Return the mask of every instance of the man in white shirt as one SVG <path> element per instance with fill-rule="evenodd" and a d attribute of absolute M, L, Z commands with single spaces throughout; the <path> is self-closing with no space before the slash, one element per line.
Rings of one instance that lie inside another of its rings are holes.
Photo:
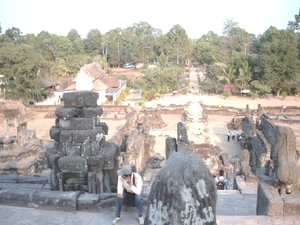
<path fill-rule="evenodd" d="M 116 216 L 114 220 L 113 219 L 112 224 L 117 224 L 120 219 L 121 210 L 125 200 L 127 199 L 129 195 L 134 195 L 134 201 L 138 211 L 139 222 L 140 224 L 144 224 L 144 220 L 142 215 L 143 207 L 142 193 L 143 181 L 141 176 L 137 173 L 133 173 L 130 165 L 126 165 L 121 169 L 117 171 L 118 175 L 118 179 L 117 192 L 118 195 L 116 199 Z"/>

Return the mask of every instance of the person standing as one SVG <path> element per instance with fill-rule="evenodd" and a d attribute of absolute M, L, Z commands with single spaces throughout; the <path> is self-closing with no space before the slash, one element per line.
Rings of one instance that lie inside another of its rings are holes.
<path fill-rule="evenodd" d="M 235 131 L 232 131 L 232 140 L 235 140 Z"/>
<path fill-rule="evenodd" d="M 230 140 L 231 136 L 231 132 L 229 131 L 228 130 L 227 137 L 228 143 Z"/>
<path fill-rule="evenodd" d="M 120 215 L 124 202 L 132 197 L 137 208 L 139 221 L 139 224 L 144 224 L 144 221 L 142 213 L 143 213 L 143 206 L 142 193 L 143 181 L 141 176 L 137 173 L 132 172 L 132 169 L 130 165 L 125 165 L 123 168 L 117 171 L 118 177 L 117 191 L 116 206 L 116 210 L 115 219 L 110 223 L 113 224 L 117 224 L 121 219 Z"/>

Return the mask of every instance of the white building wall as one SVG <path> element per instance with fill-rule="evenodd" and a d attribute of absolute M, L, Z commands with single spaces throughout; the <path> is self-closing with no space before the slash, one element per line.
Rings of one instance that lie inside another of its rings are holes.
<path fill-rule="evenodd" d="M 81 69 L 78 74 L 76 78 L 76 90 L 79 91 L 89 91 L 93 90 L 93 81 L 91 77 L 90 77 Z"/>

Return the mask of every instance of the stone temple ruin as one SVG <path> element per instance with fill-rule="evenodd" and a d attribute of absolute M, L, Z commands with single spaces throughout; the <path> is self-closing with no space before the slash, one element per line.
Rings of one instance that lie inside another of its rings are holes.
<path fill-rule="evenodd" d="M 115 161 L 119 154 L 119 147 L 114 143 L 106 141 L 105 136 L 108 132 L 108 128 L 107 124 L 100 121 L 100 117 L 103 113 L 102 107 L 97 105 L 98 93 L 92 92 L 76 92 L 74 93 L 65 93 L 63 96 L 64 106 L 57 108 L 55 126 L 51 127 L 50 134 L 51 139 L 55 140 L 55 144 L 53 148 L 48 151 L 48 160 L 51 167 L 51 177 L 50 181 L 52 190 L 69 191 L 79 191 L 93 193 L 111 192 L 110 181 L 110 175 L 109 171 L 114 169 L 117 166 Z"/>
<path fill-rule="evenodd" d="M 193 209 L 194 217 L 189 219 L 193 221 L 207 221 L 212 224 L 216 221 L 212 216 L 216 214 L 213 189 L 205 192 L 203 185 L 194 181 L 204 179 L 199 171 L 204 162 L 208 169 L 203 169 L 204 177 L 210 177 L 221 168 L 229 174 L 234 174 L 233 189 L 238 189 L 236 178 L 244 177 L 247 183 L 255 180 L 257 191 L 256 215 L 294 215 L 300 212 L 299 195 L 299 152 L 296 148 L 295 135 L 291 128 L 275 125 L 271 118 L 280 115 L 289 115 L 281 107 L 277 114 L 262 107 L 254 111 L 220 107 L 215 108 L 202 105 L 204 119 L 210 114 L 239 116 L 238 120 L 230 129 L 235 129 L 243 132 L 243 139 L 239 143 L 243 149 L 233 167 L 231 162 L 219 146 L 213 146 L 208 142 L 197 144 L 189 142 L 184 123 L 179 123 L 177 127 L 177 139 L 161 133 L 166 142 L 165 150 L 167 161 L 162 156 L 154 154 L 153 149 L 155 138 L 150 131 L 162 128 L 167 120 L 162 119 L 161 115 L 179 115 L 184 112 L 188 105 L 165 108 L 160 106 L 156 109 L 143 108 L 138 110 L 129 107 L 119 106 L 109 106 L 106 111 L 105 106 L 97 106 L 97 93 L 89 92 L 72 92 L 63 95 L 64 105 L 53 107 L 51 113 L 56 117 L 55 124 L 50 131 L 53 147 L 47 149 L 46 154 L 47 165 L 51 170 L 50 182 L 51 190 L 58 190 L 47 193 L 49 200 L 52 192 L 54 202 L 72 192 L 74 196 L 72 206 L 79 210 L 94 210 L 114 204 L 116 180 L 116 170 L 123 164 L 137 165 L 139 172 L 143 174 L 146 167 L 154 170 L 150 195 L 143 196 L 148 202 L 148 219 L 150 223 L 159 211 L 169 221 L 173 220 L 166 211 L 182 213 L 188 218 L 186 207 Z M 107 115 L 111 116 L 114 121 L 123 116 L 127 122 L 109 139 L 115 142 L 106 141 L 108 126 L 100 120 Z M 170 198 L 177 190 L 172 180 L 184 185 L 186 191 L 180 196 Z M 94 204 L 89 207 L 79 203 L 85 201 L 88 195 L 82 192 L 94 194 Z M 25 206 L 35 198 L 21 199 L 17 198 L 16 205 L 23 201 Z M 3 201 L 15 190 L 6 190 L 0 197 Z M 34 191 L 29 196 L 44 195 L 44 190 Z M 21 139 L 16 138 L 18 143 L 26 144 L 27 134 Z M 20 123 L 18 133 L 26 129 L 26 123 Z M 200 212 L 194 206 L 200 203 L 204 211 Z M 179 179 L 174 171 L 184 174 Z M 187 171 L 196 175 L 192 177 L 182 171 Z M 290 110 L 298 110 L 294 113 L 299 116 L 300 108 Z M 62 193 L 58 191 L 71 191 L 68 193 Z M 173 187 L 168 190 L 162 187 Z M 11 113 L 7 113 L 7 117 L 11 117 Z M 209 187 L 214 185 L 206 182 Z M 190 126 L 189 121 L 183 120 Z M 173 199 L 177 199 L 174 206 Z M 207 199 L 207 194 L 212 199 Z M 45 205 L 51 205 L 45 201 Z M 9 123 L 16 121 L 12 119 Z M 191 199 L 189 193 L 193 194 Z"/>

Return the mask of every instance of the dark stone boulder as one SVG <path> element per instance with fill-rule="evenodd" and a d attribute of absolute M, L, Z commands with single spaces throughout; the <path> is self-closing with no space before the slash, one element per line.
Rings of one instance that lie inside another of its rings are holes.
<path fill-rule="evenodd" d="M 217 193 L 213 177 L 201 157 L 194 153 L 189 151 L 181 151 L 172 153 L 164 165 L 158 173 L 152 185 L 148 200 L 148 207 L 145 222 L 146 225 L 170 224 L 188 224 L 192 225 L 209 224 L 216 224 L 216 209 Z"/>

